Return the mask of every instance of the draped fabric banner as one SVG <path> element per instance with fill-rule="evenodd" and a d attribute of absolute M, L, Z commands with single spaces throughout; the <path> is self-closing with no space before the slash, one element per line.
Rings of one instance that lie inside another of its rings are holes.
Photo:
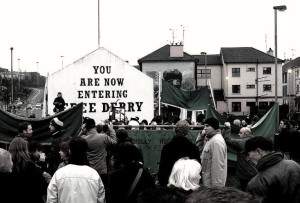
<path fill-rule="evenodd" d="M 137 131 L 132 130 L 130 132 L 129 130 L 129 135 L 139 147 L 142 150 L 144 159 L 144 165 L 148 168 L 149 168 L 151 173 L 157 173 L 158 171 L 159 164 L 161 151 L 163 146 L 170 141 L 175 134 L 174 130 L 135 130 Z M 197 133 L 200 131 L 190 131 L 188 136 L 187 137 L 194 143 L 196 139 Z"/>
<path fill-rule="evenodd" d="M 64 132 L 63 137 L 70 137 L 78 135 L 81 128 L 82 120 L 82 115 L 83 107 L 82 103 L 81 103 L 71 108 L 66 110 L 55 115 L 40 119 L 28 118 L 20 117 L 13 114 L 8 113 L 4 111 L 0 110 L 0 141 L 3 143 L 9 143 L 18 133 L 18 124 L 22 122 L 28 122 L 32 125 L 33 131 L 32 139 L 41 143 L 50 143 L 49 125 L 51 118 L 58 117 L 64 124 Z"/>
<path fill-rule="evenodd" d="M 274 140 L 274 135 L 278 128 L 279 122 L 279 106 L 276 102 L 271 109 L 251 128 L 252 132 L 255 136 L 263 136 L 268 138 L 272 140 Z"/>
<path fill-rule="evenodd" d="M 209 104 L 207 109 L 206 112 L 206 119 L 209 118 L 211 118 L 212 117 L 217 119 L 221 125 L 224 125 L 224 123 L 226 120 L 226 118 L 225 118 L 220 114 L 217 112 L 213 106 Z"/>
<path fill-rule="evenodd" d="M 175 134 L 174 130 L 140 130 L 132 131 L 134 130 L 130 131 L 129 130 L 129 135 L 139 147 L 142 150 L 144 158 L 144 163 L 147 168 L 149 168 L 151 173 L 157 173 L 159 165 L 161 152 L 163 146 L 171 140 Z M 195 143 L 195 141 L 199 132 L 199 130 L 190 130 L 188 135 L 187 138 L 193 143 Z M 236 161 L 236 155 L 234 152 L 228 151 L 228 160 L 235 161 Z M 199 155 L 200 157 L 200 152 Z"/>
<path fill-rule="evenodd" d="M 182 90 L 175 87 L 167 82 L 163 80 L 162 81 L 162 82 L 161 103 L 169 104 L 175 106 L 179 108 L 183 108 L 191 111 L 192 110 L 200 110 L 207 109 L 207 105 L 211 103 L 210 96 L 210 92 L 208 88 L 207 87 L 203 87 L 197 90 L 191 91 Z"/>
<path fill-rule="evenodd" d="M 151 172 L 156 173 L 158 169 L 160 158 L 161 151 L 163 146 L 170 141 L 175 134 L 174 130 L 139 130 L 135 131 L 129 131 L 129 136 L 132 137 L 141 149 L 143 153 L 144 157 L 145 166 L 149 168 Z M 256 136 L 263 136 L 272 139 L 277 128 L 278 122 L 278 105 L 274 105 L 252 128 L 253 134 Z M 234 147 L 232 147 L 231 143 L 227 143 L 228 160 L 235 162 L 237 161 L 237 155 L 236 151 Z M 196 137 L 200 130 L 190 130 L 189 133 L 188 138 L 191 142 L 195 143 Z M 220 119 L 221 115 L 211 107 L 209 115 L 218 119 Z M 243 147 L 245 143 L 245 139 L 238 138 L 234 141 L 240 144 L 239 145 Z M 221 124 L 224 121 L 220 121 Z"/>

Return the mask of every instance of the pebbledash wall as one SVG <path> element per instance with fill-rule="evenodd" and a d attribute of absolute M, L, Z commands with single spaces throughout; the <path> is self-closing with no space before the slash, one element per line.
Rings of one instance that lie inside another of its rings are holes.
<path fill-rule="evenodd" d="M 83 115 L 93 118 L 98 122 L 108 119 L 111 112 L 112 106 L 123 110 L 128 119 L 138 116 L 140 120 L 145 119 L 150 122 L 154 115 L 153 108 L 153 79 L 136 69 L 120 58 L 104 48 L 99 48 L 80 59 L 47 77 L 45 91 L 45 100 L 49 115 L 53 114 L 53 102 L 58 92 L 62 92 L 63 98 L 67 104 L 67 108 L 83 101 L 84 108 Z"/>

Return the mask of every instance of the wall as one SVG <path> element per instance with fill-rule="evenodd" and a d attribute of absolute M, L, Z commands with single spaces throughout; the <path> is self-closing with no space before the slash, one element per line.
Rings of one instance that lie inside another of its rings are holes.
<path fill-rule="evenodd" d="M 54 73 L 48 77 L 48 112 L 52 114 L 53 102 L 58 92 L 62 92 L 62 95 L 69 107 L 77 103 L 84 102 L 84 116 L 88 116 L 93 118 L 98 122 L 109 118 L 112 106 L 117 107 L 122 107 L 125 111 L 125 115 L 129 118 L 138 116 L 141 120 L 146 118 L 149 122 L 153 117 L 153 80 L 118 57 L 104 48 L 100 48 L 76 61 L 72 64 Z"/>

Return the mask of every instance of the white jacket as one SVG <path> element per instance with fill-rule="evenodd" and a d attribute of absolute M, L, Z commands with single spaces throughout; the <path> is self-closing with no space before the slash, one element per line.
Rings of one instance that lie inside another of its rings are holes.
<path fill-rule="evenodd" d="M 101 179 L 96 170 L 88 166 L 82 165 L 84 166 L 69 164 L 57 170 L 53 176 L 49 184 L 47 192 L 47 203 L 105 203 L 105 192 L 103 184 Z"/>
<path fill-rule="evenodd" d="M 202 173 L 202 177 L 203 185 L 209 187 L 216 187 L 214 186 L 224 187 L 226 182 L 227 174 L 227 147 L 223 137 L 221 134 L 218 133 L 215 135 L 207 141 L 205 145 L 201 155 Z"/>

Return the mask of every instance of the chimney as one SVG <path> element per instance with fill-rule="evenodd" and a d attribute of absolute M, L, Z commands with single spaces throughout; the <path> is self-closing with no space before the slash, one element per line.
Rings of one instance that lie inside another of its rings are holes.
<path fill-rule="evenodd" d="M 181 43 L 172 43 L 170 46 L 170 57 L 182 57 L 184 56 L 183 51 L 183 44 Z"/>
<path fill-rule="evenodd" d="M 272 49 L 270 47 L 269 50 L 267 52 L 268 55 L 274 56 L 274 53 Z"/>

